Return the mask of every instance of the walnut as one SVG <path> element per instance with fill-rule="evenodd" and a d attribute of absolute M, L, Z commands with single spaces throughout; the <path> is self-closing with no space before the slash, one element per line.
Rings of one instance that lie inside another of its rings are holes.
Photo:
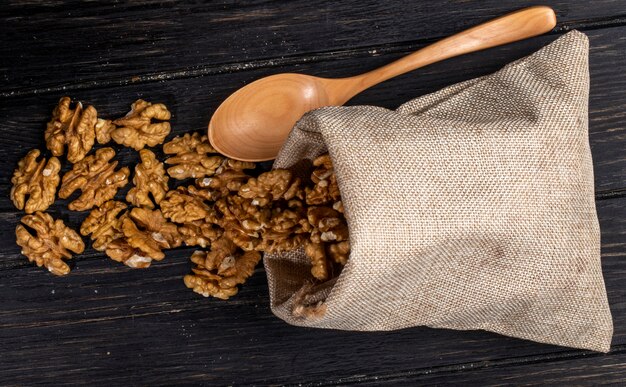
<path fill-rule="evenodd" d="M 310 205 L 323 205 L 340 200 L 340 193 L 336 178 L 330 157 L 327 153 L 315 159 L 313 164 L 316 168 L 311 175 L 311 179 L 314 184 L 313 188 L 306 187 L 306 203 Z"/>
<path fill-rule="evenodd" d="M 135 187 L 131 188 L 126 197 L 128 202 L 136 206 L 141 206 L 152 209 L 155 205 L 160 203 L 168 190 L 168 177 L 166 176 L 163 164 L 157 160 L 155 154 L 147 149 L 143 149 L 139 152 L 142 162 L 136 165 L 133 180 Z"/>
<path fill-rule="evenodd" d="M 67 158 L 71 163 L 75 163 L 83 159 L 91 149 L 94 143 L 95 135 L 94 129 L 97 121 L 97 110 L 92 106 L 88 106 L 83 110 L 83 104 L 78 102 L 74 110 L 70 108 L 71 99 L 68 97 L 62 97 L 53 112 L 53 116 L 51 120 L 47 125 L 45 133 L 45 139 L 47 148 L 51 151 L 54 156 L 60 156 L 64 154 L 65 145 L 67 145 Z"/>
<path fill-rule="evenodd" d="M 338 243 L 330 244 L 327 249 L 328 255 L 333 261 L 341 265 L 346 265 L 350 252 L 350 246 L 349 241 L 343 241 Z"/>
<path fill-rule="evenodd" d="M 227 170 L 210 177 L 206 177 L 196 180 L 196 185 L 199 187 L 206 188 L 212 191 L 213 200 L 216 200 L 220 197 L 228 195 L 239 190 L 239 188 L 251 177 L 241 170 Z"/>
<path fill-rule="evenodd" d="M 338 242 L 344 241 L 348 239 L 348 228 L 344 218 L 338 211 L 328 207 L 309 207 L 307 214 L 309 222 L 312 226 L 321 232 L 320 239 L 325 242 L 337 241 Z"/>
<path fill-rule="evenodd" d="M 243 198 L 239 196 L 226 196 L 215 202 L 215 207 L 221 215 L 218 223 L 224 230 L 225 236 L 230 239 L 238 246 L 246 251 L 251 251 L 256 249 L 262 243 L 262 237 L 260 231 L 265 228 L 270 219 L 271 213 L 271 209 L 260 209 L 251 204 L 252 200 Z"/>
<path fill-rule="evenodd" d="M 34 262 L 40 267 L 45 265 L 52 274 L 59 275 L 65 275 L 69 273 L 70 267 L 62 260 L 72 258 L 70 251 L 78 254 L 84 251 L 84 244 L 80 236 L 73 230 L 65 225 L 62 220 L 55 220 L 48 214 L 41 212 L 36 212 L 35 214 L 24 216 L 21 220 L 22 224 L 18 225 L 16 229 L 17 244 L 22 247 L 22 254 L 26 256 L 30 262 Z M 30 228 L 36 232 L 36 236 L 31 234 L 26 227 Z"/>
<path fill-rule="evenodd" d="M 190 192 L 191 188 L 179 187 L 177 189 L 168 192 L 160 204 L 161 209 L 165 217 L 176 223 L 187 223 L 204 219 L 212 215 L 213 211 L 204 201 L 203 198 Z"/>
<path fill-rule="evenodd" d="M 148 268 L 153 260 L 161 261 L 165 256 L 162 249 L 174 248 L 181 245 L 182 240 L 175 225 L 166 221 L 162 214 L 159 210 L 151 210 L 143 208 L 134 208 L 129 215 L 121 217 L 121 230 L 124 236 L 107 243 L 106 252 L 109 257 L 130 267 L 137 268 Z"/>
<path fill-rule="evenodd" d="M 13 185 L 10 193 L 10 197 L 16 207 L 21 210 L 24 209 L 26 213 L 30 214 L 36 211 L 44 211 L 54 202 L 56 190 L 60 180 L 59 173 L 61 166 L 60 161 L 55 157 L 51 157 L 46 164 L 45 158 L 38 162 L 37 159 L 40 154 L 39 150 L 33 149 L 19 162 L 11 181 Z M 28 194 L 28 200 L 25 199 Z"/>
<path fill-rule="evenodd" d="M 142 248 L 143 242 L 133 243 L 132 238 L 136 236 L 134 229 L 132 233 L 128 233 L 124 230 L 124 235 L 129 239 L 129 243 L 136 248 L 140 248 L 144 251 L 148 251 L 154 247 L 158 246 L 159 250 L 164 248 L 167 249 L 181 246 L 182 241 L 176 225 L 168 222 L 162 214 L 160 210 L 156 210 L 152 211 L 147 209 L 139 208 L 133 208 L 130 213 L 130 218 L 143 229 L 143 233 L 149 236 L 155 243 L 149 242 L 150 246 L 146 246 L 146 250 Z M 122 227 L 124 229 L 124 223 Z"/>
<path fill-rule="evenodd" d="M 348 241 L 344 241 L 337 243 L 326 243 L 318 241 L 310 240 L 305 243 L 305 253 L 310 258 L 312 267 L 311 269 L 311 273 L 317 280 L 324 281 L 330 278 L 333 271 L 339 271 L 347 262 L 350 251 L 350 246 Z"/>
<path fill-rule="evenodd" d="M 287 208 L 279 208 L 272 208 L 272 215 L 261 235 L 263 242 L 257 247 L 257 251 L 262 251 L 270 253 L 289 251 L 296 249 L 305 242 L 308 236 L 307 233 L 311 231 L 311 227 L 306 218 L 302 209 L 295 210 Z"/>
<path fill-rule="evenodd" d="M 211 244 L 214 241 L 221 237 L 223 233 L 222 229 L 209 222 L 198 220 L 197 221 L 189 222 L 179 226 L 178 230 L 184 242 L 188 246 L 198 246 L 205 248 Z"/>
<path fill-rule="evenodd" d="M 131 110 L 125 117 L 112 121 L 117 128 L 110 130 L 110 137 L 117 143 L 137 150 L 141 150 L 147 145 L 152 147 L 162 143 L 170 132 L 171 128 L 169 122 L 151 122 L 154 120 L 166 121 L 170 119 L 171 115 L 166 106 L 160 103 L 152 104 L 140 99 L 131 104 Z M 104 129 L 100 136 L 105 139 Z"/>
<path fill-rule="evenodd" d="M 116 127 L 111 120 L 99 119 L 98 118 L 95 126 L 95 130 L 96 138 L 99 144 L 105 144 L 111 141 L 111 133 Z"/>
<path fill-rule="evenodd" d="M 104 251 L 110 242 L 123 236 L 121 229 L 122 220 L 119 215 L 122 211 L 126 210 L 127 205 L 121 202 L 112 200 L 105 203 L 101 206 L 92 210 L 82 224 L 80 229 L 80 233 L 85 236 L 90 234 L 93 241 L 93 248 L 99 251 Z"/>
<path fill-rule="evenodd" d="M 109 162 L 115 155 L 115 151 L 111 148 L 103 148 L 96 151 L 95 155 L 88 156 L 74 165 L 72 170 L 67 172 L 63 177 L 61 187 L 59 191 L 59 197 L 64 199 L 68 197 L 79 188 L 82 192 L 80 196 L 69 204 L 69 209 L 75 211 L 81 211 L 90 209 L 95 206 L 99 206 L 114 197 L 118 189 L 126 185 L 129 173 L 129 169 L 125 167 L 115 171 L 118 161 Z"/>
<path fill-rule="evenodd" d="M 207 136 L 202 136 L 198 133 L 188 134 L 175 138 L 163 146 L 164 153 L 176 155 L 165 160 L 165 164 L 172 165 L 167 171 L 170 176 L 176 179 L 196 178 L 200 178 L 213 175 L 218 168 L 223 164 L 224 157 L 218 154 L 208 141 Z"/>
<path fill-rule="evenodd" d="M 222 164 L 215 173 L 219 174 L 228 171 L 240 171 L 252 169 L 256 168 L 256 164 L 252 162 L 243 161 L 227 158 L 226 157 Z"/>
<path fill-rule="evenodd" d="M 224 235 L 245 251 L 263 251 L 267 252 L 288 251 L 298 247 L 306 238 L 304 234 L 307 226 L 306 215 L 302 210 L 302 203 L 296 200 L 292 203 L 288 202 L 298 195 L 302 197 L 299 179 L 293 179 L 291 173 L 286 170 L 276 170 L 261 174 L 258 178 L 249 178 L 245 184 L 240 184 L 244 180 L 237 174 L 238 196 L 231 192 L 228 185 L 229 180 L 219 180 L 221 175 L 230 175 L 230 171 L 225 171 L 211 178 L 210 187 L 214 189 L 221 189 L 215 204 L 215 208 L 220 215 L 217 222 L 224 230 Z M 246 165 L 228 162 L 227 168 L 236 168 Z M 295 207 L 290 210 L 289 206 Z"/>
<path fill-rule="evenodd" d="M 311 228 L 308 240 L 305 245 L 305 252 L 311 260 L 312 266 L 311 272 L 314 277 L 321 281 L 327 280 L 333 273 L 335 269 L 340 270 L 347 262 L 350 252 L 348 228 L 344 215 L 344 209 L 332 163 L 329 155 L 325 154 L 314 160 L 313 164 L 316 168 L 312 171 L 311 180 L 314 186 L 305 188 L 306 203 L 310 206 L 307 210 L 307 218 Z"/>
<path fill-rule="evenodd" d="M 184 277 L 185 286 L 194 290 L 193 291 L 206 297 L 211 296 L 222 299 L 227 299 L 237 294 L 238 290 L 237 285 L 242 284 L 253 274 L 255 267 L 261 259 L 261 256 L 258 252 L 252 251 L 240 253 L 232 241 L 226 238 L 221 238 L 212 243 L 210 252 L 197 251 L 192 254 L 191 261 L 197 266 L 192 269 L 193 273 Z"/>
<path fill-rule="evenodd" d="M 311 273 L 317 279 L 323 281 L 328 279 L 334 262 L 341 266 L 346 264 L 350 251 L 350 247 L 348 239 L 348 227 L 342 213 L 330 207 L 314 207 L 308 207 L 307 214 L 308 223 L 314 228 L 310 231 L 309 241 L 305 244 L 305 252 L 311 260 L 312 266 Z M 343 206 L 337 205 L 338 208 Z"/>
<path fill-rule="evenodd" d="M 289 200 L 295 198 L 303 199 L 303 192 L 300 186 L 300 178 L 293 178 L 291 171 L 283 169 L 276 169 L 271 171 L 263 173 L 257 178 L 250 178 L 247 183 L 241 186 L 238 192 L 239 196 L 253 199 L 252 204 L 260 206 L 267 206 L 270 202 L 282 199 Z"/>
<path fill-rule="evenodd" d="M 305 245 L 305 251 L 306 255 L 310 258 L 312 266 L 311 270 L 311 274 L 317 279 L 321 281 L 327 280 L 329 277 L 329 269 L 324 244 L 308 241 Z"/>

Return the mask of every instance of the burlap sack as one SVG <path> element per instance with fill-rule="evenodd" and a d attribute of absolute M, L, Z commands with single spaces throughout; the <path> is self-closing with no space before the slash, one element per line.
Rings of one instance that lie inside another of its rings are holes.
<path fill-rule="evenodd" d="M 315 286 L 308 260 L 302 251 L 265 257 L 273 313 L 290 324 L 313 327 L 368 331 L 397 329 L 421 325 L 462 330 L 479 329 L 540 342 L 608 352 L 612 334 L 612 322 L 601 271 L 599 229 L 595 208 L 593 171 L 588 138 L 588 39 L 575 30 L 529 56 L 506 66 L 495 74 L 464 82 L 408 102 L 395 111 L 367 106 L 321 108 L 306 115 L 298 122 L 276 161 L 275 167 L 292 168 L 301 173 L 307 173 L 307 161 L 328 150 L 334 163 L 350 232 L 351 258 L 338 279 Z"/>

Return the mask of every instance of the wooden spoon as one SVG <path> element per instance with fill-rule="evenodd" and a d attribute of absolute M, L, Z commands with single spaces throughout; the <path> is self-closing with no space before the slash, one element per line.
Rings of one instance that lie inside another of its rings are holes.
<path fill-rule="evenodd" d="M 556 15 L 550 7 L 536 6 L 517 11 L 482 24 L 432 44 L 378 69 L 359 75 L 347 78 L 331 79 L 291 73 L 273 75 L 258 80 L 238 90 L 223 102 L 215 112 L 208 126 L 208 136 L 212 145 L 221 153 L 235 159 L 247 161 L 267 161 L 275 158 L 294 124 L 308 111 L 325 106 L 341 105 L 365 89 L 399 75 L 448 58 L 513 42 L 545 33 L 553 29 L 556 24 Z"/>

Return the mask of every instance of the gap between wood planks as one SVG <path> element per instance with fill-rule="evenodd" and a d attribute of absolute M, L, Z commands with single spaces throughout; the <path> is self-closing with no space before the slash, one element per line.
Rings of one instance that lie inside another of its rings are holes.
<path fill-rule="evenodd" d="M 444 37 L 431 38 L 400 42 L 392 44 L 365 46 L 352 49 L 314 52 L 289 56 L 234 63 L 227 63 L 216 66 L 207 65 L 189 69 L 184 69 L 143 74 L 128 78 L 90 81 L 44 88 L 26 88 L 21 90 L 5 91 L 0 92 L 0 98 L 7 98 L 79 90 L 83 90 L 101 87 L 123 86 L 131 84 L 140 84 L 190 78 L 227 73 L 232 73 L 244 71 L 326 61 L 359 57 L 366 57 L 392 53 L 408 53 L 414 51 L 423 46 L 439 40 Z M 626 26 L 626 14 L 611 17 L 560 23 L 547 35 L 558 35 L 574 29 L 585 31 L 606 28 Z"/>
<path fill-rule="evenodd" d="M 403 371 L 379 375 L 363 375 L 311 382 L 302 382 L 292 385 L 297 386 L 325 386 L 342 385 L 377 382 L 390 382 L 402 380 L 404 384 L 412 381 L 417 384 L 420 376 L 440 374 L 451 374 L 475 371 L 480 369 L 505 367 L 510 366 L 519 366 L 542 363 L 547 363 L 566 360 L 573 360 L 583 358 L 594 358 L 614 355 L 626 353 L 626 344 L 612 346 L 610 353 L 605 354 L 581 350 L 572 350 L 547 354 L 505 358 L 494 360 L 489 360 L 441 366 Z"/>

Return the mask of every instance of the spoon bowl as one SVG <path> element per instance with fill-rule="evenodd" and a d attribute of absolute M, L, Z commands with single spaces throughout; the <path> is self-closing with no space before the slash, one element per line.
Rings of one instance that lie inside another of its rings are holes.
<path fill-rule="evenodd" d="M 282 145 L 291 128 L 304 113 L 323 106 L 328 106 L 336 102 L 327 95 L 327 85 L 329 80 L 300 74 L 289 73 L 270 76 L 258 80 L 237 91 L 227 98 L 215 112 L 209 125 L 209 141 L 221 153 L 243 161 L 264 161 L 273 159 Z"/>
<path fill-rule="evenodd" d="M 272 75 L 258 80 L 238 90 L 224 101 L 215 112 L 208 126 L 208 136 L 213 147 L 226 156 L 243 161 L 267 161 L 275 158 L 293 126 L 306 112 L 325 106 L 341 105 L 360 92 L 383 81 L 427 65 L 459 55 L 513 42 L 545 33 L 553 29 L 556 24 L 556 16 L 551 8 L 544 6 L 534 6 L 500 17 L 439 41 L 378 69 L 353 77 L 337 79 L 330 79 L 292 73 Z"/>

